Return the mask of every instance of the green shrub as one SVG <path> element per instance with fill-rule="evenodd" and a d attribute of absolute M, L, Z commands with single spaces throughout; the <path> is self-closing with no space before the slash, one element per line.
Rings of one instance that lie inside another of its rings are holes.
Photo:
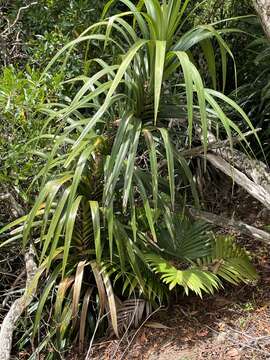
<path fill-rule="evenodd" d="M 13 229 L 8 243 L 21 238 L 24 247 L 31 241 L 35 244 L 44 286 L 38 304 L 33 305 L 29 314 L 35 314 L 34 324 L 28 327 L 33 339 L 39 333 L 43 335 L 38 350 L 48 347 L 52 341 L 56 354 L 78 340 L 82 350 L 85 341 L 95 337 L 97 327 L 102 335 L 108 323 L 118 337 L 124 325 L 123 315 L 127 307 L 140 319 L 147 308 L 155 307 L 166 301 L 170 291 L 177 286 L 187 294 L 192 291 L 199 295 L 212 292 L 222 286 L 222 279 L 235 284 L 256 279 L 256 274 L 245 251 L 237 246 L 231 238 L 215 237 L 206 225 L 191 222 L 186 212 L 185 202 L 200 205 L 192 173 L 182 151 L 194 145 L 194 133 L 200 132 L 205 153 L 207 149 L 209 129 L 217 136 L 223 128 L 222 135 L 230 140 L 234 134 L 242 135 L 241 128 L 229 118 L 224 108 L 228 107 L 239 113 L 242 123 L 254 130 L 249 119 L 239 106 L 217 89 L 216 54 L 221 54 L 223 76 L 221 88 L 225 89 L 227 58 L 233 56 L 222 36 L 224 31 L 208 25 L 193 27 L 184 32 L 183 23 L 187 16 L 188 1 L 172 0 L 167 1 L 149 0 L 140 1 L 137 7 L 130 0 L 122 0 L 126 11 L 105 18 L 115 1 L 108 1 L 103 14 L 104 20 L 89 27 L 76 39 L 67 44 L 50 62 L 41 76 L 40 81 L 57 66 L 65 53 L 65 63 L 71 62 L 75 49 L 84 49 L 85 71 L 71 80 L 69 71 L 66 84 L 73 84 L 76 93 L 69 102 L 61 102 L 43 108 L 49 114 L 42 134 L 51 133 L 51 125 L 55 136 L 51 151 L 42 151 L 47 163 L 37 176 L 42 182 L 41 190 L 29 214 L 4 228 L 2 232 Z M 199 48 L 204 53 L 213 89 L 206 88 L 192 55 Z M 98 50 L 104 49 L 97 59 Z M 45 326 L 50 320 L 49 331 Z M 136 301 L 144 305 L 138 307 Z"/>
<path fill-rule="evenodd" d="M 28 201 L 28 197 L 26 193 L 28 187 L 44 162 L 40 157 L 39 151 L 40 147 L 50 147 L 50 140 L 43 141 L 33 140 L 39 136 L 41 130 L 44 125 L 44 115 L 40 112 L 45 103 L 54 102 L 59 98 L 63 98 L 61 80 L 61 76 L 47 76 L 43 82 L 39 82 L 40 74 L 28 67 L 25 72 L 15 70 L 13 67 L 5 67 L 1 75 L 0 82 L 0 115 L 1 119 L 0 130 L 2 134 L 0 141 L 0 162 L 1 166 L 0 179 L 8 185 L 15 187 L 26 202 Z"/>

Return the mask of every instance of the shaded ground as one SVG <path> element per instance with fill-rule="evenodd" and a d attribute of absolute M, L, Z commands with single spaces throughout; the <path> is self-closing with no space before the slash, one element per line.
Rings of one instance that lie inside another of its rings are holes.
<path fill-rule="evenodd" d="M 94 345 L 91 359 L 114 360 L 170 360 L 231 359 L 236 360 L 243 359 L 270 359 L 270 260 L 269 247 L 258 242 L 251 238 L 243 237 L 235 232 L 238 242 L 245 246 L 251 255 L 260 277 L 257 283 L 240 287 L 228 287 L 214 296 L 207 296 L 202 300 L 196 297 L 183 298 L 179 300 L 169 309 L 163 309 L 140 328 L 131 332 L 121 340 L 104 341 Z M 262 228 L 270 223 L 269 213 L 264 213 L 260 204 L 237 188 L 233 196 L 225 196 L 223 200 L 218 195 L 219 203 L 215 203 L 213 198 L 204 200 L 210 205 L 213 212 L 235 217 Z"/>
<path fill-rule="evenodd" d="M 212 297 L 206 297 L 202 300 L 195 298 L 185 298 L 168 310 L 161 311 L 138 331 L 132 343 L 135 332 L 131 333 L 120 343 L 116 340 L 109 342 L 94 345 L 93 358 L 98 359 L 163 360 L 235 359 L 270 359 L 270 290 L 269 286 L 270 276 L 269 258 L 262 254 L 258 266 L 261 277 L 258 283 L 254 286 L 245 286 L 235 289 L 227 288 L 224 292 Z M 165 327 L 163 329 L 157 327 Z"/>

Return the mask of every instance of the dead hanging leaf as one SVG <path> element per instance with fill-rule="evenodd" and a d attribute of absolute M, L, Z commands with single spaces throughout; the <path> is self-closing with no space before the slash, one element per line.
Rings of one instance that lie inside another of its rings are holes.
<path fill-rule="evenodd" d="M 156 322 L 148 322 L 143 326 L 156 329 L 171 329 L 171 328 L 163 324 Z"/>
<path fill-rule="evenodd" d="M 104 271 L 102 274 L 104 286 L 106 290 L 107 296 L 107 300 L 108 308 L 110 316 L 111 324 L 115 334 L 119 339 L 118 323 L 117 314 L 117 310 L 115 298 L 112 285 L 111 284 L 109 277 Z"/>
<path fill-rule="evenodd" d="M 85 331 L 86 326 L 87 322 L 88 308 L 91 296 L 93 291 L 93 287 L 91 287 L 87 289 L 87 290 L 84 297 L 83 302 L 80 320 L 79 340 L 79 351 L 80 353 L 83 352 L 84 345 Z"/>
<path fill-rule="evenodd" d="M 74 328 L 76 324 L 78 319 L 77 313 L 78 315 L 79 302 L 81 294 L 81 290 L 84 272 L 85 267 L 86 265 L 86 261 L 80 261 L 77 267 L 74 284 L 73 289 L 72 309 L 72 323 Z"/>
<path fill-rule="evenodd" d="M 106 293 L 103 281 L 103 279 L 100 273 L 100 270 L 96 262 L 95 261 L 91 261 L 93 262 L 90 262 L 95 279 L 98 290 L 99 297 L 100 311 L 100 315 L 101 317 L 104 313 L 105 306 L 106 302 Z"/>

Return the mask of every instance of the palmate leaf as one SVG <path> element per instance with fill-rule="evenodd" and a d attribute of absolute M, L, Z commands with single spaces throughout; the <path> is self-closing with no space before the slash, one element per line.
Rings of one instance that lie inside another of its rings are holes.
<path fill-rule="evenodd" d="M 245 250 L 235 243 L 235 240 L 231 237 L 218 236 L 214 238 L 212 246 L 211 256 L 203 258 L 197 260 L 197 264 L 201 266 L 207 266 L 212 269 L 210 270 L 225 280 L 235 285 L 241 282 L 246 282 L 258 279 L 256 271 L 254 267 L 251 263 L 249 258 Z"/>
<path fill-rule="evenodd" d="M 151 312 L 152 308 L 151 304 L 147 302 L 147 301 L 143 299 L 129 299 L 124 301 L 120 303 L 120 305 L 117 309 L 117 313 L 118 329 L 120 334 L 124 334 L 124 332 L 130 329 L 138 327 L 144 318 L 149 316 Z"/>
<path fill-rule="evenodd" d="M 199 221 L 193 222 L 186 218 L 180 218 L 180 216 L 168 214 L 168 221 L 171 225 L 171 229 L 161 229 L 158 238 L 158 246 L 165 255 L 166 253 L 170 257 L 181 259 L 188 259 L 193 260 L 201 257 L 210 255 L 212 250 L 212 240 L 210 232 L 211 227 L 207 224 Z"/>
<path fill-rule="evenodd" d="M 186 294 L 188 295 L 190 290 L 194 292 L 202 298 L 202 292 L 207 292 L 205 293 L 211 294 L 222 285 L 216 275 L 208 271 L 204 271 L 197 268 L 193 268 L 185 270 L 179 270 L 168 261 L 156 254 L 146 254 L 145 257 L 154 271 L 159 274 L 163 282 L 168 285 L 171 291 L 177 284 L 183 287 Z"/>
<path fill-rule="evenodd" d="M 193 262 L 190 261 L 190 267 L 184 270 L 178 269 L 177 265 L 174 265 L 156 253 L 149 253 L 145 254 L 145 260 L 150 262 L 150 266 L 156 273 L 160 274 L 162 280 L 169 285 L 170 290 L 179 285 L 183 287 L 188 296 L 189 290 L 194 291 L 197 295 L 202 296 L 202 292 L 211 293 L 220 287 L 222 279 L 236 285 L 242 282 L 249 282 L 257 279 L 257 274 L 249 259 L 245 250 L 236 245 L 234 239 L 230 237 L 218 237 L 213 239 L 211 250 L 208 256 L 200 258 Z M 177 263 L 177 258 L 175 258 L 174 263 Z M 182 263 L 178 261 L 179 267 Z"/>
<path fill-rule="evenodd" d="M 162 283 L 150 269 L 143 254 L 136 259 L 138 265 L 143 275 L 141 278 L 137 276 L 132 267 L 128 267 L 124 272 L 115 258 L 115 262 L 104 261 L 102 265 L 102 271 L 106 271 L 108 275 L 112 280 L 113 287 L 117 288 L 118 285 L 121 284 L 121 296 L 127 297 L 131 299 L 135 297 L 143 297 L 153 304 L 160 304 L 164 302 L 168 297 L 168 290 L 166 286 Z M 137 248 L 133 246 L 133 251 L 136 252 Z"/>

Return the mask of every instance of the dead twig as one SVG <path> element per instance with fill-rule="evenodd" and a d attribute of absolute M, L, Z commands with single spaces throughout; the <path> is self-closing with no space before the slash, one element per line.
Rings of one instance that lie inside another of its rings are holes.
<path fill-rule="evenodd" d="M 228 340 L 235 345 L 240 346 L 242 349 L 247 348 L 265 355 L 269 355 L 269 352 L 264 350 L 259 349 L 258 346 L 253 346 L 248 343 L 243 342 L 242 340 L 240 344 L 238 343 L 240 342 L 232 338 L 234 337 L 228 336 Z M 218 331 L 207 325 L 205 325 L 206 327 L 207 328 L 216 334 L 220 334 Z M 242 332 L 235 331 L 234 329 L 232 330 L 240 334 L 245 337 L 247 335 L 240 333 Z"/>
<path fill-rule="evenodd" d="M 15 26 L 19 19 L 22 11 L 23 11 L 39 3 L 36 1 L 22 7 L 20 7 L 18 11 L 15 19 L 12 24 L 11 23 L 10 25 L 8 20 L 8 25 L 6 29 L 1 33 L 0 32 L 0 36 L 4 37 L 9 35 L 11 33 L 11 29 Z"/>
<path fill-rule="evenodd" d="M 14 289 L 18 283 L 25 275 L 25 269 L 18 275 L 20 276 L 16 276 L 16 278 L 12 285 L 11 286 L 10 290 Z M 2 303 L 2 307 L 5 307 L 6 306 L 8 301 L 10 297 L 10 294 L 7 294 L 4 299 Z"/>
<path fill-rule="evenodd" d="M 120 359 L 121 360 L 125 359 L 125 356 L 130 347 L 130 346 L 137 335 L 141 329 L 150 318 L 164 307 L 161 306 L 158 308 L 148 316 L 146 318 L 144 321 L 136 331 L 132 337 L 130 341 L 128 346 L 127 346 Z M 112 355 L 114 356 L 117 354 Z"/>

